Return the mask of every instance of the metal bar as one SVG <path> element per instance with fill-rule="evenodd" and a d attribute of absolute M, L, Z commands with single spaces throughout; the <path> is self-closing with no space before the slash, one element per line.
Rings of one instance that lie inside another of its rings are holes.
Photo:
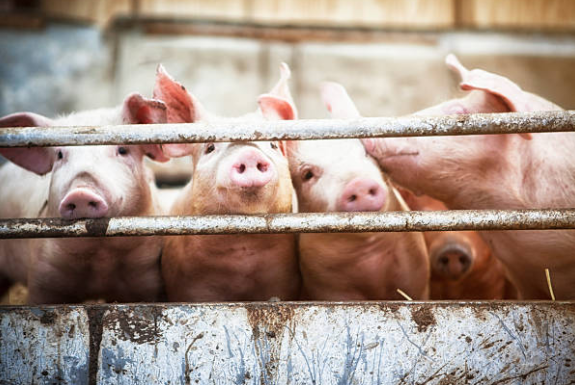
<path fill-rule="evenodd" d="M 130 125 L 74 127 L 24 127 L 0 128 L 0 147 L 69 146 L 80 145 L 168 143 L 235 141 L 292 140 L 380 137 L 399 137 L 445 135 L 506 134 L 532 132 L 562 132 L 575 131 L 575 111 L 548 111 L 544 112 L 434 116 L 418 116 L 363 118 L 348 120 L 317 119 L 313 120 L 278 121 L 253 121 L 229 120 L 217 122 L 207 122 L 179 124 Z"/>
<path fill-rule="evenodd" d="M 17 238 L 92 237 L 140 236 L 163 235 L 196 235 L 241 234 L 309 233 L 404 232 L 414 231 L 515 230 L 575 229 L 575 208 L 562 210 L 474 210 L 353 213 L 318 213 L 247 215 L 227 215 L 172 217 L 128 217 L 89 219 L 70 221 L 57 218 L 43 219 L 12 219 L 0 220 L 0 239 Z"/>

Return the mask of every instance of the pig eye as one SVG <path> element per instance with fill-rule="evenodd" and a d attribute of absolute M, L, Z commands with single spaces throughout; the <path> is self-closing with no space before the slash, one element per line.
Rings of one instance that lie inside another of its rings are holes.
<path fill-rule="evenodd" d="M 128 149 L 125 147 L 119 147 L 118 150 L 118 154 L 123 155 L 127 155 L 128 153 Z"/>
<path fill-rule="evenodd" d="M 57 157 L 59 160 L 63 159 L 63 154 L 61 150 L 60 149 L 57 153 Z"/>
<path fill-rule="evenodd" d="M 312 171 L 310 170 L 306 170 L 303 174 L 303 179 L 304 181 L 308 181 L 312 179 L 314 175 Z"/>
<path fill-rule="evenodd" d="M 276 149 L 279 147 L 273 142 L 270 143 L 271 148 L 275 150 Z"/>
<path fill-rule="evenodd" d="M 206 147 L 205 154 L 208 154 L 214 151 L 215 149 L 215 145 L 212 143 L 211 143 Z"/>

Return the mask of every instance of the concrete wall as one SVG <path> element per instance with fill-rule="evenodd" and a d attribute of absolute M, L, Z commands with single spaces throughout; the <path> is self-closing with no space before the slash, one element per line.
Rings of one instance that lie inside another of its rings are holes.
<path fill-rule="evenodd" d="M 371 116 L 399 115 L 408 113 L 442 101 L 458 92 L 456 81 L 442 62 L 448 52 L 455 52 L 466 66 L 483 68 L 509 77 L 527 90 L 541 95 L 568 109 L 575 109 L 575 35 L 548 35 L 468 33 L 393 34 L 383 42 L 362 44 L 316 43 L 279 43 L 248 39 L 216 37 L 145 35 L 136 30 L 109 31 L 104 35 L 94 28 L 50 23 L 46 29 L 26 32 L 0 29 L 0 116 L 25 109 L 51 116 L 72 111 L 113 105 L 121 102 L 125 94 L 136 91 L 151 96 L 156 66 L 161 63 L 212 111 L 219 114 L 232 116 L 255 110 L 257 94 L 265 92 L 278 80 L 278 64 L 285 60 L 293 70 L 292 90 L 302 118 L 326 117 L 326 113 L 319 99 L 318 86 L 322 81 L 331 80 L 343 83 L 363 114 Z"/>

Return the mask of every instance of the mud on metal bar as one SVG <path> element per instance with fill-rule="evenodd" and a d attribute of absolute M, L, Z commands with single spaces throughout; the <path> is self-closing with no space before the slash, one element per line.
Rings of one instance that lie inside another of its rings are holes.
<path fill-rule="evenodd" d="M 49 127 L 24 127 L 0 128 L 0 147 L 68 146 L 85 145 L 210 142 L 229 141 L 298 140 L 320 139 L 452 135 L 501 134 L 541 132 L 560 132 L 575 131 L 575 111 L 549 111 L 545 112 L 481 114 L 436 116 L 415 116 L 363 118 L 347 120 L 318 119 L 312 120 L 272 121 L 253 121 L 229 120 L 218 122 L 183 123 L 171 124 Z"/>
<path fill-rule="evenodd" d="M 4 219 L 0 221 L 0 239 L 15 238 L 103 237 L 169 235 L 265 234 L 290 233 L 338 233 L 383 232 L 493 230 L 526 230 L 575 229 L 575 209 L 548 209 L 544 210 L 471 210 L 347 213 L 313 213 L 250 215 L 228 215 L 161 217 L 127 217 L 69 220 L 57 218 Z"/>

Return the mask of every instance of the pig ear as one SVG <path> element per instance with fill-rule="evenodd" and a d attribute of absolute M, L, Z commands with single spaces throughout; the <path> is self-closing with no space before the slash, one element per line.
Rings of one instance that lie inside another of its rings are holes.
<path fill-rule="evenodd" d="M 52 149 L 47 147 L 33 147 L 31 148 L 0 148 L 0 154 L 15 164 L 39 175 L 43 175 L 51 171 L 54 160 L 54 153 Z M 0 127 L 44 127 L 54 125 L 51 120 L 43 116 L 37 114 L 25 112 L 26 113 L 16 113 L 0 118 Z"/>
<path fill-rule="evenodd" d="M 280 68 L 280 78 L 279 80 L 269 93 L 260 95 L 258 99 L 259 108 L 263 116 L 268 120 L 293 120 L 298 118 L 298 113 L 289 88 L 289 80 L 291 76 L 291 72 L 288 65 L 285 63 L 281 63 Z"/>
<path fill-rule="evenodd" d="M 452 53 L 446 57 L 446 64 L 460 76 L 462 80 L 460 84 L 461 89 L 466 90 L 481 90 L 497 96 L 506 104 L 509 110 L 513 112 L 518 111 L 535 111 L 560 110 L 560 108 L 552 103 L 542 98 L 524 91 L 516 84 L 510 80 L 502 76 L 478 69 L 470 70 L 466 69 Z M 531 139 L 531 134 L 519 134 L 526 139 Z"/>
<path fill-rule="evenodd" d="M 297 112 L 292 104 L 288 101 L 284 99 L 268 94 L 264 94 L 259 96 L 258 100 L 259 108 L 261 112 L 265 119 L 270 120 L 293 120 L 297 118 Z"/>
<path fill-rule="evenodd" d="M 333 118 L 339 119 L 354 118 L 360 117 L 360 114 L 355 105 L 342 85 L 334 82 L 324 82 L 321 86 L 321 95 L 323 102 Z"/>
<path fill-rule="evenodd" d="M 123 121 L 130 124 L 150 124 L 167 123 L 167 109 L 165 104 L 159 100 L 146 98 L 139 94 L 135 93 L 130 95 L 125 99 L 122 113 Z M 164 155 L 159 145 L 155 144 L 141 146 L 147 156 L 156 161 L 161 162 L 166 162 L 170 159 Z"/>
<path fill-rule="evenodd" d="M 156 76 L 156 80 L 153 93 L 154 98 L 162 100 L 167 106 L 167 118 L 169 123 L 192 123 L 204 119 L 207 114 L 204 108 L 198 100 L 186 90 L 184 86 L 172 78 L 167 72 L 164 67 L 160 64 L 157 69 Z"/>
<path fill-rule="evenodd" d="M 122 116 L 123 121 L 128 124 L 142 124 L 167 123 L 167 107 L 162 101 L 154 99 L 148 99 L 137 93 L 133 93 L 126 97 L 124 101 Z"/>

